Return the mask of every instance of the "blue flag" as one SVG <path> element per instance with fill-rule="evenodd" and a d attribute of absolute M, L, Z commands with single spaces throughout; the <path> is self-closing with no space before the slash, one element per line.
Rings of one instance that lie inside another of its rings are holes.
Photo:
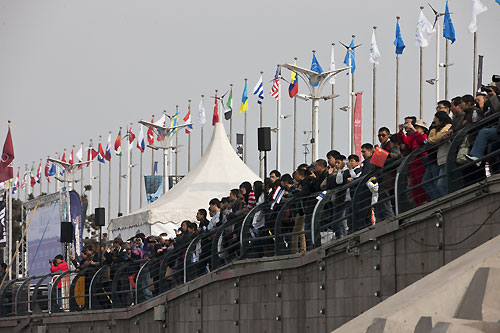
<path fill-rule="evenodd" d="M 405 47 L 405 45 L 403 41 L 400 29 L 399 21 L 398 20 L 396 27 L 396 38 L 394 42 L 394 44 L 396 48 L 395 53 L 398 55 L 402 54 Z"/>
<path fill-rule="evenodd" d="M 311 67 L 311 71 L 318 72 L 316 73 L 321 74 L 323 71 L 314 53 L 313 55 L 312 63 Z M 314 84 L 310 82 L 312 86 L 318 86 L 319 82 L 314 83 Z"/>
<path fill-rule="evenodd" d="M 56 175 L 56 165 L 53 163 L 52 163 L 50 168 L 48 172 L 47 171 L 47 176 L 52 176 Z"/>
<path fill-rule="evenodd" d="M 443 37 L 451 41 L 452 45 L 456 40 L 455 35 L 455 31 L 451 18 L 449 11 L 448 5 L 448 1 L 446 1 L 445 13 L 444 20 L 443 33 Z M 497 0 L 497 2 L 500 1 L 500 0 Z"/>
<path fill-rule="evenodd" d="M 500 0 L 496 0 L 496 1 L 500 6 Z"/>
<path fill-rule="evenodd" d="M 345 56 L 344 63 L 347 66 L 349 66 L 349 55 L 351 58 L 351 73 L 354 73 L 356 68 L 355 61 L 355 55 L 354 42 L 352 39 L 351 42 Z"/>

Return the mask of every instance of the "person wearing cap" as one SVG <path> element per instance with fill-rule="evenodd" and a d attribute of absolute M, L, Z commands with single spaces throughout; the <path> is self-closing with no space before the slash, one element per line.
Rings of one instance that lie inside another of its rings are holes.
<path fill-rule="evenodd" d="M 406 128 L 407 134 L 410 130 L 412 134 L 411 136 L 406 135 L 403 129 L 403 124 L 399 125 L 400 129 L 398 135 L 399 140 L 407 146 L 412 151 L 414 151 L 425 145 L 427 141 L 427 136 L 428 126 L 426 122 L 420 119 L 415 122 L 415 126 L 411 123 L 406 123 Z M 424 152 L 414 157 L 409 166 L 410 178 L 410 186 L 413 187 L 419 185 L 422 181 L 425 171 L 424 159 L 427 154 L 428 153 Z M 422 204 L 429 200 L 429 199 L 425 191 L 422 187 L 417 187 L 412 190 L 412 197 L 417 206 Z"/>

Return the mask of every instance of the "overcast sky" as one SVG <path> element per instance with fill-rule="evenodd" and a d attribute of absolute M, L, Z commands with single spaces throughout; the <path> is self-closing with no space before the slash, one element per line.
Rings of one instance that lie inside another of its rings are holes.
<path fill-rule="evenodd" d="M 368 60 L 372 26 L 377 25 L 377 42 L 382 55 L 377 70 L 377 126 L 395 127 L 395 58 L 394 51 L 395 17 L 399 15 L 403 38 L 407 47 L 400 59 L 400 116 L 418 114 L 418 50 L 415 44 L 415 29 L 421 1 L 266 1 L 258 0 L 245 2 L 230 0 L 204 1 L 137 1 L 121 0 L 99 1 L 48 0 L 42 1 L 1 1 L 0 5 L 0 109 L 1 115 L 0 130 L 2 144 L 7 130 L 7 119 L 11 119 L 16 167 L 32 164 L 83 142 L 87 146 L 91 138 L 96 143 L 100 134 L 105 142 L 110 130 L 114 140 L 119 127 L 132 123 L 137 134 L 138 120 L 160 115 L 163 110 L 173 114 L 178 103 L 182 118 L 186 113 L 188 99 L 192 99 L 192 113 L 195 121 L 201 94 L 212 96 L 215 89 L 226 92 L 230 83 L 234 84 L 234 108 L 239 109 L 244 78 L 248 78 L 250 91 L 259 77 L 259 71 L 264 71 L 264 125 L 275 127 L 276 103 L 269 94 L 276 65 L 292 61 L 297 56 L 299 66 L 310 67 L 313 48 L 317 51 L 318 60 L 324 69 L 328 68 L 332 41 L 337 43 L 335 59 L 340 67 L 346 52 L 338 42 L 350 43 L 352 33 L 356 35 L 355 43 L 362 43 L 356 54 L 355 91 L 363 91 L 363 141 L 371 141 L 372 115 L 372 68 Z M 471 0 L 449 0 L 457 41 L 450 48 L 450 98 L 472 92 L 472 35 L 468 32 L 471 10 Z M 493 0 L 481 0 L 490 9 L 478 17 L 478 53 L 485 56 L 484 81 L 489 82 L 492 74 L 500 74 L 499 53 L 500 6 Z M 338 108 L 347 104 L 347 78 L 339 74 L 336 86 L 336 118 L 335 137 L 337 150 L 347 152 L 347 115 Z M 258 109 L 256 100 L 249 90 L 248 131 L 248 164 L 258 174 L 256 131 L 258 125 Z M 282 171 L 292 172 L 293 118 L 282 120 Z M 311 102 L 298 101 L 298 161 L 303 161 L 304 131 L 311 131 Z M 330 102 L 320 102 L 320 157 L 330 149 Z M 424 75 L 427 80 L 435 76 L 435 40 L 424 52 Z M 425 121 L 430 122 L 434 111 L 435 87 L 424 84 Z M 192 166 L 200 157 L 200 127 L 196 125 L 192 135 Z M 287 94 L 287 84 L 283 82 L 282 114 L 291 114 L 294 106 Z M 233 135 L 243 132 L 243 116 L 234 112 Z M 187 156 L 185 145 L 179 154 L 179 173 L 186 173 Z M 206 97 L 207 121 L 211 119 L 214 102 Z M 144 170 L 150 171 L 151 154 L 149 150 L 144 156 Z M 431 0 L 433 7 L 444 11 L 445 1 Z M 208 143 L 212 130 L 208 121 L 205 127 L 205 142 Z M 117 171 L 113 170 L 113 193 L 117 188 Z M 433 22 L 433 12 L 426 5 L 425 15 Z M 272 152 L 269 159 L 269 169 L 274 166 L 275 160 Z M 138 189 L 138 168 L 136 166 L 134 188 Z M 441 37 L 441 52 L 444 62 L 444 39 Z M 187 137 L 180 135 L 179 142 L 184 145 Z M 305 93 L 303 82 L 299 82 L 299 91 Z M 283 69 L 283 76 L 289 79 L 289 72 Z M 137 164 L 138 149 L 134 149 L 134 157 Z M 113 168 L 118 167 L 113 154 Z M 444 92 L 442 71 L 442 97 Z M 138 201 L 131 208 L 137 209 Z"/>

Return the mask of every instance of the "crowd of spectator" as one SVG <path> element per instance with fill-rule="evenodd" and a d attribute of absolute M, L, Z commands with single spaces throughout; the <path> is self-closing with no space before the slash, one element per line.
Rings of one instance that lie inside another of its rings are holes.
<path fill-rule="evenodd" d="M 287 241 L 288 254 L 303 253 L 311 246 L 311 218 L 316 203 L 324 197 L 325 191 L 336 190 L 327 203 L 329 208 L 325 223 L 333 238 L 340 238 L 352 231 L 394 216 L 394 187 L 396 171 L 391 165 L 418 150 L 409 163 L 408 176 L 408 196 L 415 206 L 437 199 L 447 193 L 444 174 L 451 137 L 463 129 L 500 110 L 499 90 L 495 84 L 484 88 L 485 93 L 477 96 L 466 95 L 438 102 L 432 122 L 428 123 L 410 114 L 393 134 L 386 126 L 379 129 L 377 143 L 364 143 L 361 147 L 361 156 L 344 154 L 336 150 L 329 151 L 323 159 L 319 159 L 310 164 L 301 164 L 289 175 L 273 169 L 263 181 L 244 182 L 237 188 L 231 189 L 225 197 L 210 199 L 207 210 L 201 207 L 193 217 L 196 221 L 183 220 L 175 238 L 169 238 L 166 232 L 156 236 L 139 233 L 125 241 L 118 237 L 107 243 L 88 243 L 78 257 L 71 257 L 71 262 L 75 269 L 96 268 L 104 264 L 111 267 L 108 280 L 112 280 L 114 271 L 124 263 L 137 261 L 141 263 L 128 272 L 130 283 L 144 289 L 144 297 L 149 298 L 158 292 L 158 277 L 154 278 L 151 267 L 142 281 L 134 280 L 138 271 L 148 260 L 157 259 L 169 253 L 177 253 L 167 262 L 166 278 L 173 283 L 179 279 L 178 272 L 182 270 L 186 247 L 198 236 L 203 235 L 190 262 L 199 262 L 196 275 L 200 275 L 210 270 L 212 250 L 215 232 L 229 221 L 245 217 L 254 207 L 267 203 L 266 209 L 260 210 L 251 217 L 250 236 L 257 240 L 252 244 L 258 249 L 253 255 L 262 256 L 273 254 L 268 248 L 272 246 L 275 219 L 282 203 L 295 198 L 282 217 L 283 226 L 289 234 Z M 467 136 L 464 141 L 465 153 L 457 156 L 457 163 L 469 165 L 462 170 L 465 186 L 485 177 L 485 161 L 480 161 L 486 152 L 489 144 L 500 140 L 499 129 L 495 123 Z M 222 245 L 218 243 L 218 249 L 239 242 L 240 223 L 225 229 Z M 366 186 L 361 186 L 356 195 L 359 201 L 357 205 L 357 227 L 353 227 L 352 215 L 355 186 L 349 187 L 362 179 L 366 182 Z M 382 164 L 372 161 L 381 151 L 385 159 Z M 230 251 L 223 255 L 227 258 L 235 254 Z M 425 145 L 428 149 L 422 150 Z"/>

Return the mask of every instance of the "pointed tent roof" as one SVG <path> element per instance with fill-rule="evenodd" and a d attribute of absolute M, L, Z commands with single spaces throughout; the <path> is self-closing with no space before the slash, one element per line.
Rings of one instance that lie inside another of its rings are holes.
<path fill-rule="evenodd" d="M 178 226 L 184 220 L 194 220 L 198 209 L 208 207 L 209 201 L 213 198 L 220 198 L 224 196 L 228 196 L 231 189 L 236 188 L 244 181 L 253 182 L 260 179 L 238 156 L 229 142 L 223 124 L 219 122 L 215 126 L 211 140 L 203 156 L 193 169 L 175 186 L 154 202 L 131 214 L 110 220 L 109 231 L 117 233 L 122 229 L 134 228 L 147 224 L 165 224 L 164 232 L 172 234 L 172 229 Z"/>

